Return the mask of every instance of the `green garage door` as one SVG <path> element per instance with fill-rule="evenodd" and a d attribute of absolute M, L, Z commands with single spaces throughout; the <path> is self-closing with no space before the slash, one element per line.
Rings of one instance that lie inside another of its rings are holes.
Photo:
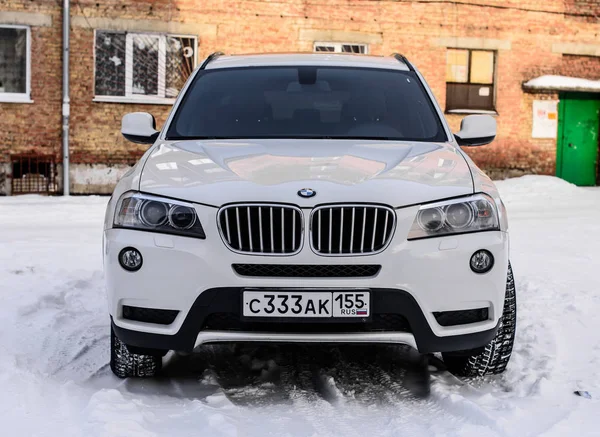
<path fill-rule="evenodd" d="M 596 94 L 572 93 L 567 93 L 560 96 L 559 109 L 559 121 L 557 145 L 557 176 L 567 181 L 580 186 L 586 186 L 595 185 L 597 180 L 600 116 L 600 95 Z"/>

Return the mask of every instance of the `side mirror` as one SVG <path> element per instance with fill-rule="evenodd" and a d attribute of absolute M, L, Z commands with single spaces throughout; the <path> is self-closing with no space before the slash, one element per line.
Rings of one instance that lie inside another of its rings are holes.
<path fill-rule="evenodd" d="M 495 139 L 497 128 L 496 119 L 489 115 L 470 115 L 461 120 L 461 128 L 459 132 L 455 134 L 455 138 L 460 146 L 479 146 L 489 144 Z"/>
<path fill-rule="evenodd" d="M 160 133 L 156 129 L 156 123 L 155 119 L 151 114 L 142 112 L 128 113 L 123 117 L 122 122 L 121 132 L 125 139 L 138 144 L 153 144 Z"/>

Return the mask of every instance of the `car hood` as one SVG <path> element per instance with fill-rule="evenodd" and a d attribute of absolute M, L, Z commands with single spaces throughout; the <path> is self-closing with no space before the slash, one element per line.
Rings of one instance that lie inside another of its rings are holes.
<path fill-rule="evenodd" d="M 149 154 L 140 178 L 140 191 L 216 206 L 232 202 L 275 202 L 292 203 L 304 207 L 333 202 L 369 202 L 386 204 L 395 207 L 416 204 L 434 200 L 473 193 L 473 183 L 469 166 L 460 152 L 452 144 L 415 142 L 347 140 L 279 139 L 262 139 L 258 140 L 194 140 L 159 143 Z M 309 187 L 317 193 L 314 197 L 306 199 L 299 196 L 298 190 Z"/>

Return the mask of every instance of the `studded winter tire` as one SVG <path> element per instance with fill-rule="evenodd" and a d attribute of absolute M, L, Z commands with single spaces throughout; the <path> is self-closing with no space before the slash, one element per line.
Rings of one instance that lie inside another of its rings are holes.
<path fill-rule="evenodd" d="M 153 377 L 160 371 L 162 364 L 162 357 L 160 356 L 139 354 L 130 352 L 127 347 L 116 335 L 111 326 L 111 353 L 110 366 L 113 373 L 119 378 L 138 377 Z"/>
<path fill-rule="evenodd" d="M 503 313 L 497 333 L 493 340 L 482 349 L 475 351 L 465 351 L 459 354 L 453 353 L 443 354 L 444 362 L 449 371 L 454 374 L 460 376 L 480 376 L 496 374 L 500 374 L 504 372 L 510 359 L 515 338 L 517 309 L 516 306 L 516 292 L 511 265 L 509 263 L 508 270 L 505 299 Z"/>

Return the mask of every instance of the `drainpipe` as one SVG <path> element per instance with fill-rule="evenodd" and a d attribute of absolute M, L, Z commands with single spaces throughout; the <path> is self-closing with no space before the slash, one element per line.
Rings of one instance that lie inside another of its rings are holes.
<path fill-rule="evenodd" d="M 69 122 L 70 110 L 69 87 L 69 44 L 70 22 L 70 0 L 64 0 L 63 9 L 63 91 L 62 114 L 62 144 L 63 166 L 63 196 L 69 196 L 70 192 L 69 171 Z"/>

